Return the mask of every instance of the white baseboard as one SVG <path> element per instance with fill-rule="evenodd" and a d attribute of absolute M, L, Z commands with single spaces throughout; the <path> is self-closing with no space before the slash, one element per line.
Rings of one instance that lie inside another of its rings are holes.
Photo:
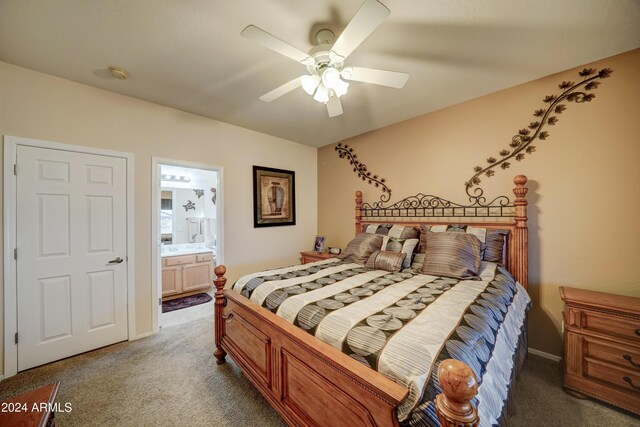
<path fill-rule="evenodd" d="M 4 375 L 0 375 L 0 381 L 4 380 Z"/>
<path fill-rule="evenodd" d="M 561 361 L 561 357 L 529 347 L 528 349 L 528 353 L 548 359 L 556 362 L 560 362 Z"/>

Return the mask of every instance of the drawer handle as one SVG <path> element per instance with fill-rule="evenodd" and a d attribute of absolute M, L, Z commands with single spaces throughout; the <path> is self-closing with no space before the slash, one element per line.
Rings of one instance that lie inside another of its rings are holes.
<path fill-rule="evenodd" d="M 636 386 L 632 383 L 632 379 L 629 377 L 624 375 L 623 380 L 626 382 L 633 388 L 637 390 L 640 390 L 640 387 Z"/>
<path fill-rule="evenodd" d="M 636 363 L 633 361 L 631 356 L 626 354 L 622 356 L 624 357 L 623 358 L 628 361 L 631 365 L 637 368 L 640 368 L 640 364 Z"/>
<path fill-rule="evenodd" d="M 639 337 L 640 335 L 640 328 L 638 329 L 636 329 L 635 332 Z"/>

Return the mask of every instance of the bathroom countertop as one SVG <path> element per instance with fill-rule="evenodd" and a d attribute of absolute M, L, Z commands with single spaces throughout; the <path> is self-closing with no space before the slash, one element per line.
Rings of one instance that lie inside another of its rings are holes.
<path fill-rule="evenodd" d="M 209 253 L 213 253 L 213 250 L 209 248 L 200 248 L 198 249 L 184 249 L 173 251 L 166 251 L 161 253 L 161 257 L 167 257 L 187 255 L 194 254 Z"/>

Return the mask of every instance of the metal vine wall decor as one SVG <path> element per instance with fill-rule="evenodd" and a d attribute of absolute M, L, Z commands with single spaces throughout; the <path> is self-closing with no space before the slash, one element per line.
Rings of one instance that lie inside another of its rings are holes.
<path fill-rule="evenodd" d="M 357 156 L 349 146 L 338 143 L 335 149 L 337 151 L 340 158 L 346 158 L 353 167 L 353 172 L 356 173 L 358 177 L 369 184 L 381 189 L 382 193 L 380 198 L 381 202 L 389 202 L 391 195 L 391 189 L 386 184 L 384 178 L 381 178 L 377 175 L 373 174 L 367 170 L 366 164 L 363 163 L 357 160 Z"/>
<path fill-rule="evenodd" d="M 549 137 L 549 133 L 543 129 L 546 125 L 553 126 L 559 121 L 557 115 L 563 114 L 567 107 L 562 101 L 579 103 L 590 102 L 596 97 L 592 92 L 601 84 L 598 80 L 607 78 L 614 72 L 609 68 L 604 68 L 599 71 L 593 68 L 585 68 L 577 74 L 584 79 L 577 83 L 570 81 L 564 81 L 558 86 L 563 92 L 558 95 L 549 95 L 543 98 L 544 103 L 549 104 L 547 108 L 536 109 L 533 115 L 537 118 L 526 127 L 521 129 L 512 139 L 509 145 L 513 150 L 503 149 L 499 152 L 499 159 L 492 156 L 486 159 L 488 167 L 474 166 L 474 174 L 465 184 L 467 193 L 472 201 L 485 201 L 482 197 L 483 191 L 480 187 L 476 187 L 471 195 L 471 189 L 481 183 L 480 176 L 492 177 L 495 173 L 495 169 L 499 167 L 504 170 L 510 167 L 510 160 L 522 161 L 526 154 L 531 154 L 537 149 L 533 142 L 537 140 L 545 140 Z"/>

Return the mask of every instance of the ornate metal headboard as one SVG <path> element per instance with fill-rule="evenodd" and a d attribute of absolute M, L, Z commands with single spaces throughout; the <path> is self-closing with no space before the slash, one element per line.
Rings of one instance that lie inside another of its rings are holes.
<path fill-rule="evenodd" d="M 468 205 L 456 203 L 436 196 L 420 194 L 408 197 L 394 203 L 387 204 L 383 201 L 363 203 L 361 190 L 356 192 L 355 223 L 356 234 L 361 233 L 368 224 L 386 222 L 418 226 L 422 224 L 471 224 L 488 228 L 506 229 L 510 232 L 506 242 L 505 263 L 508 269 L 526 289 L 528 282 L 528 265 L 527 192 L 527 176 L 519 175 L 512 180 L 516 186 L 513 190 L 515 198 L 512 202 L 508 196 L 500 196 L 488 202 L 481 192 L 470 196 Z"/>

